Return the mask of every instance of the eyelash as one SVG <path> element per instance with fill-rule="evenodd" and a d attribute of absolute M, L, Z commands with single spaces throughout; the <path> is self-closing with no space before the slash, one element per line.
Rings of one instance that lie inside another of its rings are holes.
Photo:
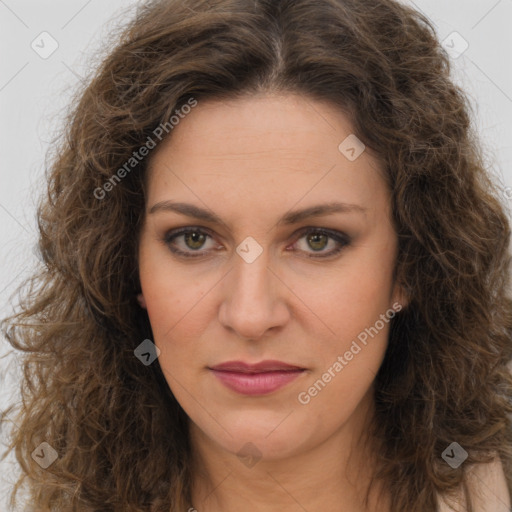
<path fill-rule="evenodd" d="M 345 247 L 349 245 L 351 241 L 349 237 L 344 233 L 323 228 L 311 227 L 302 229 L 299 233 L 299 237 L 297 241 L 310 234 L 318 234 L 325 235 L 339 244 L 339 246 L 326 254 L 321 256 L 315 255 L 309 255 L 308 258 L 319 259 L 325 259 L 330 258 L 340 253 Z M 172 244 L 177 237 L 192 233 L 204 234 L 212 238 L 210 234 L 204 229 L 193 227 L 189 227 L 187 228 L 182 228 L 168 232 L 162 240 L 172 253 L 185 258 L 199 258 L 204 256 L 204 252 L 197 251 L 189 252 L 183 251 L 172 246 Z"/>

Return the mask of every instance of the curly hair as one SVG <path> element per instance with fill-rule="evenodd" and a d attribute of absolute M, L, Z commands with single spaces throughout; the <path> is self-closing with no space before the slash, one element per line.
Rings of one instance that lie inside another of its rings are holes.
<path fill-rule="evenodd" d="M 190 99 L 228 99 L 264 92 L 296 93 L 327 102 L 349 115 L 355 135 L 384 162 L 391 195 L 392 217 L 399 245 L 395 274 L 409 296 L 408 306 L 392 319 L 387 352 L 375 382 L 376 420 L 373 435 L 380 442 L 379 461 L 373 476 L 391 491 L 393 512 L 437 511 L 438 497 L 462 488 L 468 500 L 468 469 L 499 456 L 510 488 L 512 478 L 512 379 L 506 364 L 512 359 L 512 302 L 508 296 L 510 227 L 495 184 L 487 171 L 482 148 L 470 120 L 471 105 L 462 89 L 450 79 L 450 59 L 438 41 L 432 23 L 420 13 L 393 0 L 156 0 L 138 4 L 137 13 L 112 36 L 112 46 L 87 84 L 77 92 L 47 172 L 48 189 L 38 207 L 39 248 L 44 265 L 19 288 L 18 310 L 1 324 L 3 332 L 12 347 L 23 354 L 22 407 L 3 411 L 15 420 L 9 451 L 14 451 L 22 472 L 11 494 L 11 506 L 27 478 L 30 499 L 38 511 L 182 511 L 190 507 L 191 463 L 186 414 L 171 393 L 157 361 L 142 373 L 133 349 L 152 334 L 147 314 L 135 300 L 140 288 L 137 257 L 138 240 L 145 204 L 144 178 L 149 158 L 140 161 L 104 194 L 105 183 L 162 124 Z M 467 462 L 452 470 L 440 456 L 455 439 L 468 453 Z M 41 442 L 50 443 L 59 458 L 44 470 L 32 460 L 31 454 Z"/>

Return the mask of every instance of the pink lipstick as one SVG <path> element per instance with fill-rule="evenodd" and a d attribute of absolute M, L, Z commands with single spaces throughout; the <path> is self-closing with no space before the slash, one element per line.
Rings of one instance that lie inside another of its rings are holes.
<path fill-rule="evenodd" d="M 279 361 L 271 360 L 267 360 L 254 364 L 250 364 L 240 361 L 230 361 L 209 368 L 216 377 L 227 387 L 236 392 L 247 395 L 262 395 L 270 393 L 283 387 L 305 372 L 305 368 L 292 365 Z"/>

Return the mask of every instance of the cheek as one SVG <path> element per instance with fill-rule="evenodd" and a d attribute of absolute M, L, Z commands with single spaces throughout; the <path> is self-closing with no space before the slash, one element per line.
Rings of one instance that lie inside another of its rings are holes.
<path fill-rule="evenodd" d="M 152 340 L 160 350 L 159 361 L 163 371 L 177 376 L 189 374 L 191 365 L 196 366 L 201 362 L 201 352 L 200 341 L 204 336 L 205 325 L 211 318 L 212 313 L 208 308 L 208 293 L 215 284 L 215 280 L 211 281 L 197 276 L 196 270 L 182 271 L 175 264 L 172 268 L 168 258 L 158 256 L 158 250 L 141 254 L 139 273 L 142 291 L 146 302 L 146 307 L 154 339 Z"/>
<path fill-rule="evenodd" d="M 390 309 L 392 302 L 393 283 L 391 266 L 383 262 L 372 264 L 367 260 L 356 261 L 336 271 L 336 275 L 325 281 L 325 285 L 314 292 L 315 302 L 314 308 L 318 315 L 336 335 L 346 341 L 355 337 L 366 328 L 374 325 L 377 320 Z"/>
<path fill-rule="evenodd" d="M 333 406 L 341 415 L 353 409 L 368 390 L 380 367 L 387 348 L 390 323 L 395 314 L 392 309 L 392 255 L 388 253 L 389 261 L 381 250 L 376 258 L 369 249 L 367 255 L 359 253 L 357 258 L 346 260 L 346 264 L 336 272 L 316 294 L 315 311 L 329 330 L 319 325 L 317 332 L 327 333 L 321 337 L 321 348 L 316 354 L 318 364 L 308 383 L 308 388 L 304 389 L 316 403 L 318 414 L 333 414 Z"/>
<path fill-rule="evenodd" d="M 142 238 L 139 254 L 139 275 L 142 291 L 147 307 L 147 311 L 155 337 L 160 338 L 183 318 L 186 322 L 186 312 L 193 309 L 203 293 L 200 281 L 189 271 L 184 271 L 175 265 L 170 259 L 170 255 L 161 247 L 149 240 Z"/>
<path fill-rule="evenodd" d="M 155 339 L 155 343 L 159 346 L 170 345 L 178 342 L 184 345 L 198 335 L 201 330 L 200 319 L 204 317 L 201 300 L 204 295 L 203 290 L 176 279 L 167 282 L 163 276 L 154 282 L 148 281 L 143 286 L 143 290 L 146 301 L 147 311 Z"/>
<path fill-rule="evenodd" d="M 317 364 L 310 378 L 301 389 L 302 394 L 297 399 L 305 411 L 309 411 L 324 428 L 346 421 L 367 394 L 380 368 L 387 349 L 390 323 L 394 315 L 389 301 L 390 281 L 385 275 L 368 274 L 357 279 L 347 278 L 341 286 L 339 281 L 327 292 L 331 300 L 324 303 L 320 316 L 330 328 L 331 333 L 321 338 L 321 349 L 316 352 Z"/>

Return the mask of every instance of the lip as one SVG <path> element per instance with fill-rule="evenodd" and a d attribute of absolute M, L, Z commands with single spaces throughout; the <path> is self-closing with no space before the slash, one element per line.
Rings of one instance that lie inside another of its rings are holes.
<path fill-rule="evenodd" d="M 283 387 L 300 376 L 307 369 L 275 360 L 266 360 L 255 364 L 251 364 L 240 361 L 230 361 L 208 368 L 219 381 L 233 391 L 246 395 L 262 395 L 270 393 Z"/>
<path fill-rule="evenodd" d="M 229 361 L 210 367 L 211 370 L 228 371 L 243 373 L 259 373 L 277 371 L 281 371 L 304 370 L 304 368 L 276 360 L 265 360 L 258 363 L 251 364 L 241 361 Z"/>

